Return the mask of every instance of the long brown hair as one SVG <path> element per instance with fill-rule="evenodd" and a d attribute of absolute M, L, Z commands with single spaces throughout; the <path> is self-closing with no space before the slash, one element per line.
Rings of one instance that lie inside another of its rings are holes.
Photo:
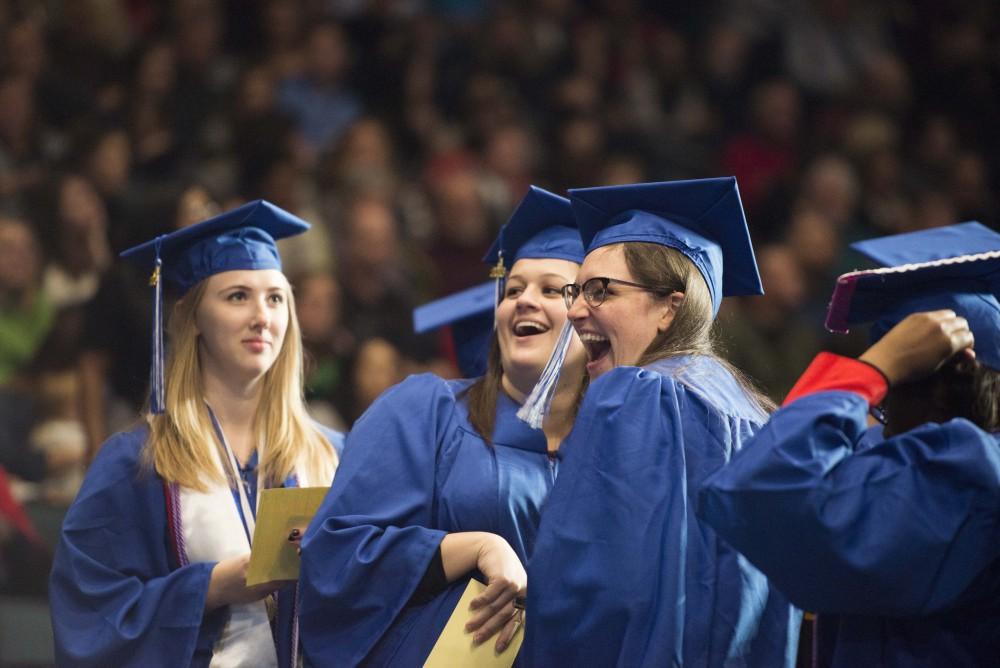
<path fill-rule="evenodd" d="M 673 291 L 684 293 L 684 297 L 677 309 L 669 327 L 664 331 L 657 334 L 636 363 L 636 366 L 645 366 L 657 360 L 674 357 L 699 355 L 712 358 L 730 372 L 749 397 L 766 413 L 772 412 L 776 407 L 773 401 L 755 387 L 747 376 L 717 353 L 712 301 L 705 279 L 690 260 L 677 250 L 658 244 L 643 242 L 628 242 L 622 244 L 625 262 L 635 281 L 646 285 L 665 286 L 663 293 L 653 293 L 653 298 L 666 300 Z"/>
<path fill-rule="evenodd" d="M 159 415 L 147 414 L 150 433 L 144 453 L 145 458 L 164 479 L 200 491 L 205 491 L 210 483 L 226 481 L 212 451 L 218 444 L 205 403 L 199 356 L 199 339 L 195 323 L 197 311 L 206 290 L 207 278 L 195 286 L 174 306 L 168 327 L 171 349 L 165 368 L 165 412 Z M 303 461 L 311 475 L 308 482 L 313 485 L 330 484 L 337 462 L 336 451 L 313 424 L 306 411 L 303 390 L 303 353 L 293 294 L 289 288 L 286 303 L 289 310 L 289 321 L 283 344 L 274 363 L 264 376 L 253 429 L 265 444 L 260 465 L 265 480 L 272 484 L 283 481 L 296 470 L 296 465 Z"/>
<path fill-rule="evenodd" d="M 1000 372 L 961 355 L 955 355 L 930 377 L 892 387 L 887 395 L 884 404 L 887 422 L 885 435 L 896 435 L 928 422 L 943 423 L 955 418 L 965 418 L 986 431 L 993 432 L 1000 431 Z"/>

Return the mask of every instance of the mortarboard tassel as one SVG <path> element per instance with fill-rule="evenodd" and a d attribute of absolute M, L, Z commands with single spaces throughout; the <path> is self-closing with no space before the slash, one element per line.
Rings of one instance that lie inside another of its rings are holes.
<path fill-rule="evenodd" d="M 551 405 L 558 382 L 565 357 L 574 333 L 574 329 L 568 318 L 561 331 L 551 355 L 530 395 L 517 413 L 517 417 L 535 429 L 540 429 Z"/>
<path fill-rule="evenodd" d="M 150 373 L 150 410 L 152 414 L 160 415 L 165 411 L 164 398 L 164 360 L 163 309 L 160 246 L 159 240 L 157 238 L 155 267 L 149 282 L 153 289 L 152 355 Z"/>
<path fill-rule="evenodd" d="M 503 280 L 506 274 L 506 270 L 503 260 L 503 253 L 502 248 L 498 250 L 498 256 L 497 263 L 490 270 L 489 277 L 495 280 L 494 299 L 494 331 L 497 326 L 496 313 L 501 300 L 503 288 Z"/>

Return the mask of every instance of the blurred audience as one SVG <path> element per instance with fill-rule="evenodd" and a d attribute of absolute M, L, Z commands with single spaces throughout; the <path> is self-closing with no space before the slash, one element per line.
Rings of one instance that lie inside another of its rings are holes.
<path fill-rule="evenodd" d="M 992 46 L 1000 20 L 994 2 L 875 4 L 851 0 L 760 1 L 714 0 L 692 11 L 665 3 L 540 1 L 531 3 L 328 2 L 321 0 L 212 0 L 53 2 L 0 0 L 0 445 L 15 494 L 32 494 L 37 504 L 71 497 L 83 446 L 91 457 L 97 444 L 139 415 L 148 375 L 148 279 L 116 260 L 122 248 L 250 199 L 266 197 L 312 222 L 315 229 L 285 253 L 310 358 L 308 396 L 317 418 L 346 428 L 380 392 L 413 370 L 452 373 L 438 339 L 412 336 L 412 307 L 487 279 L 479 262 L 491 237 L 531 182 L 554 189 L 736 174 L 759 255 L 767 296 L 726 305 L 729 355 L 777 399 L 817 347 L 850 346 L 851 338 L 828 340 L 819 330 L 832 276 L 861 264 L 845 247 L 854 239 L 976 219 L 997 228 L 1000 126 L 984 121 L 1000 114 L 1000 74 Z"/>

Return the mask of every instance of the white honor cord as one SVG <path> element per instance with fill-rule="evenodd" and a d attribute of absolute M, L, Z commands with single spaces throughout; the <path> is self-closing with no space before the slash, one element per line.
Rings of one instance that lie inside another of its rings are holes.
<path fill-rule="evenodd" d="M 252 511 L 247 491 L 241 475 L 239 465 L 234 453 L 227 441 L 220 425 L 212 410 L 208 406 L 211 419 L 227 456 L 228 464 L 230 469 L 229 473 L 238 490 L 243 519 L 244 528 L 246 532 L 248 542 L 251 546 L 255 529 L 255 513 L 256 507 Z M 257 493 L 257 506 L 259 506 L 260 496 L 262 485 L 260 470 L 258 465 Z"/>

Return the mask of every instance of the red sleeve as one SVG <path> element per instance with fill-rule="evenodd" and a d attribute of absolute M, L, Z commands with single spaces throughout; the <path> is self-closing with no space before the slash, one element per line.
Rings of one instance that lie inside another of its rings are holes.
<path fill-rule="evenodd" d="M 24 510 L 13 496 L 5 470 L 0 466 L 0 519 L 6 520 L 31 542 L 39 546 L 43 545 L 43 540 L 37 532 Z"/>
<path fill-rule="evenodd" d="M 803 396 L 822 391 L 837 390 L 854 392 L 865 398 L 869 405 L 878 405 L 888 392 L 888 383 L 883 373 L 875 367 L 867 363 L 826 352 L 822 352 L 815 358 L 790 391 L 782 405 L 786 405 Z"/>

